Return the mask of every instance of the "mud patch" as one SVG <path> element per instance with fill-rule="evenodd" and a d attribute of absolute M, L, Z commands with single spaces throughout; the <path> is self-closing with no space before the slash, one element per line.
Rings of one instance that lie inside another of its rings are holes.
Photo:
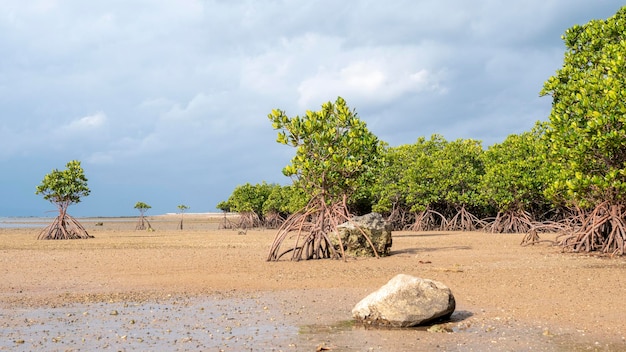
<path fill-rule="evenodd" d="M 288 340 L 293 340 L 298 331 L 296 327 L 285 325 L 273 311 L 260 301 L 253 299 L 204 299 L 192 301 L 174 299 L 166 302 L 132 303 L 101 303 L 79 304 L 53 308 L 0 309 L 0 350 L 22 351 L 43 350 L 99 350 L 110 349 L 118 351 L 132 350 L 250 350 L 264 347 L 288 345 Z"/>

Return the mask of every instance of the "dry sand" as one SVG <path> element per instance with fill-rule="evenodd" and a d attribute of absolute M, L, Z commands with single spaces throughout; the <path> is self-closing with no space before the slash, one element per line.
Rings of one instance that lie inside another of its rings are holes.
<path fill-rule="evenodd" d="M 314 351 L 324 348 L 334 351 L 626 351 L 625 305 L 626 281 L 626 259 L 560 253 L 560 249 L 546 245 L 520 247 L 521 235 L 450 232 L 393 232 L 392 256 L 384 258 L 290 262 L 265 262 L 267 251 L 275 230 L 250 230 L 243 236 L 232 230 L 217 230 L 217 218 L 193 215 L 185 217 L 185 230 L 176 230 L 178 216 L 149 217 L 155 232 L 134 230 L 135 219 L 81 219 L 94 239 L 63 241 L 37 241 L 38 229 L 0 229 L 0 350 L 104 350 Z M 434 327 L 400 330 L 372 330 L 352 325 L 350 311 L 358 301 L 381 286 L 399 272 L 440 281 L 449 286 L 456 298 L 457 308 L 451 321 Z"/>

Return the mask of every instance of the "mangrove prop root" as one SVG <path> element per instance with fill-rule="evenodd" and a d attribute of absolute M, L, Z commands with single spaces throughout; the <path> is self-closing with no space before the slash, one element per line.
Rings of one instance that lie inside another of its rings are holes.
<path fill-rule="evenodd" d="M 451 231 L 474 231 L 481 227 L 485 227 L 483 221 L 479 219 L 474 215 L 469 212 L 463 205 L 446 225 L 444 230 Z"/>
<path fill-rule="evenodd" d="M 322 199 L 313 199 L 303 210 L 292 215 L 286 219 L 280 227 L 270 247 L 267 259 L 269 261 L 277 261 L 290 253 L 289 260 L 296 261 L 314 259 L 347 259 L 344 250 L 342 240 L 337 231 L 337 225 L 350 220 L 345 199 L 341 202 L 329 205 Z M 378 254 L 371 240 L 363 230 L 359 229 L 378 258 Z M 293 241 L 293 245 L 286 249 L 282 249 L 289 241 Z M 333 245 L 332 236 L 339 242 L 337 246 Z"/>
<path fill-rule="evenodd" d="M 626 206 L 623 204 L 612 204 L 608 202 L 604 202 L 597 206 L 591 212 L 585 212 L 581 211 L 580 221 L 580 225 L 570 232 L 557 237 L 558 244 L 565 250 L 573 252 L 589 252 L 596 251 L 604 254 L 617 255 L 624 255 L 625 251 L 626 235 Z"/>
<path fill-rule="evenodd" d="M 284 223 L 285 219 L 277 212 L 269 212 L 265 217 L 264 222 L 264 226 L 269 229 L 278 229 Z"/>
<path fill-rule="evenodd" d="M 448 223 L 445 217 L 440 213 L 431 209 L 427 209 L 423 211 L 416 214 L 414 223 L 408 228 L 411 231 L 440 231 L 448 227 Z"/>
<path fill-rule="evenodd" d="M 224 212 L 224 215 L 218 227 L 218 229 L 236 229 L 238 225 L 237 223 L 228 218 L 226 212 Z"/>
<path fill-rule="evenodd" d="M 260 218 L 258 214 L 254 212 L 243 212 L 239 213 L 235 220 L 231 220 L 224 211 L 224 215 L 217 229 L 226 229 L 242 231 L 246 231 L 252 228 L 261 228 L 265 226 L 264 221 Z"/>
<path fill-rule="evenodd" d="M 142 215 L 139 219 L 137 224 L 135 228 L 137 230 L 152 230 L 151 224 L 149 222 L 146 217 Z"/>
<path fill-rule="evenodd" d="M 38 237 L 39 240 L 75 239 L 82 239 L 93 238 L 93 236 L 89 235 L 87 231 L 77 220 L 66 213 L 63 213 L 55 218 L 53 222 L 42 230 Z"/>
<path fill-rule="evenodd" d="M 534 221 L 530 213 L 522 210 L 515 211 L 499 212 L 493 221 L 485 224 L 484 230 L 487 232 L 496 233 L 527 233 L 532 229 Z"/>

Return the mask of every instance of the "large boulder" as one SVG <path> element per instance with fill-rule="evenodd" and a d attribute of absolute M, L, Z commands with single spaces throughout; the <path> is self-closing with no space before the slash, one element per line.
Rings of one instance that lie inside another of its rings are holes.
<path fill-rule="evenodd" d="M 403 274 L 399 274 L 378 290 L 372 293 L 356 304 L 352 311 L 354 319 L 364 324 L 377 326 L 408 327 L 423 325 L 438 319 L 448 317 L 455 311 L 455 300 L 450 288 L 439 282 Z"/>
<path fill-rule="evenodd" d="M 371 213 L 362 216 L 354 217 L 349 221 L 337 226 L 338 236 L 341 240 L 346 255 L 359 257 L 368 256 L 375 256 L 371 246 L 363 234 L 366 234 L 372 242 L 379 256 L 385 256 L 389 255 L 392 243 L 391 230 L 380 214 L 376 213 Z M 340 251 L 339 241 L 335 237 L 332 240 L 335 249 Z"/>

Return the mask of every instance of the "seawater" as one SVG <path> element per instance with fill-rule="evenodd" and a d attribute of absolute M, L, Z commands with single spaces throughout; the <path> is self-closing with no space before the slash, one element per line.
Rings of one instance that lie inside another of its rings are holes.
<path fill-rule="evenodd" d="M 40 228 L 45 226 L 53 221 L 53 218 L 47 217 L 0 217 L 0 228 L 5 228 L 9 229 L 14 228 Z"/>
<path fill-rule="evenodd" d="M 10 229 L 15 228 L 43 228 L 54 221 L 54 217 L 0 217 L 0 228 Z M 76 218 L 82 223 L 105 221 L 108 222 L 123 222 L 134 221 L 135 218 L 129 217 L 115 217 L 111 218 L 101 217 L 87 217 L 83 218 Z"/>
<path fill-rule="evenodd" d="M 43 350 L 113 350 L 117 351 L 136 350 L 183 350 L 194 351 L 203 350 L 248 351 L 287 349 L 288 345 L 298 337 L 298 328 L 282 319 L 282 314 L 277 309 L 268 309 L 267 304 L 252 298 L 219 299 L 205 298 L 191 301 L 171 300 L 160 302 L 131 303 L 127 302 L 76 304 L 61 307 L 0 309 L 0 350 L 22 351 Z"/>

